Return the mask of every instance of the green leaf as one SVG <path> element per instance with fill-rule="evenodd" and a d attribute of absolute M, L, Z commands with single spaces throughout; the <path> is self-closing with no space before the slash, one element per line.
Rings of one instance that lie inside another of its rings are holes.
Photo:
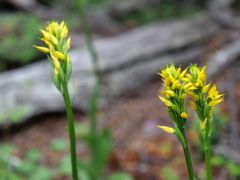
<path fill-rule="evenodd" d="M 26 158 L 31 161 L 36 162 L 41 158 L 41 155 L 39 151 L 35 149 L 31 149 L 33 150 L 29 150 L 26 154 Z"/>
<path fill-rule="evenodd" d="M 71 175 L 71 160 L 69 156 L 64 156 L 66 157 L 63 157 L 60 163 L 59 168 L 60 174 L 65 175 Z"/>
<path fill-rule="evenodd" d="M 129 174 L 121 172 L 117 172 L 119 173 L 116 173 L 109 177 L 109 180 L 132 180 L 133 179 Z"/>
<path fill-rule="evenodd" d="M 68 145 L 67 142 L 62 139 L 55 139 L 51 142 L 51 146 L 52 150 L 59 152 L 66 150 Z"/>

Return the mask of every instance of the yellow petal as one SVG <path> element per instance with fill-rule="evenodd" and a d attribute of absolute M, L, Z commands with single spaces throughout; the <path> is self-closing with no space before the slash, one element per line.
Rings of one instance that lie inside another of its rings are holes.
<path fill-rule="evenodd" d="M 204 66 L 201 70 L 198 76 L 199 79 L 203 82 L 207 81 L 206 80 L 206 66 Z"/>
<path fill-rule="evenodd" d="M 186 74 L 187 72 L 187 69 L 185 69 L 179 76 L 180 81 Z"/>
<path fill-rule="evenodd" d="M 64 55 L 62 55 L 64 54 L 58 51 L 55 51 L 55 54 L 58 59 L 63 60 L 65 59 Z"/>
<path fill-rule="evenodd" d="M 50 52 L 49 48 L 44 47 L 40 46 L 35 46 L 33 47 L 40 51 L 47 54 L 48 53 Z"/>
<path fill-rule="evenodd" d="M 209 88 L 211 83 L 210 83 L 206 85 L 202 88 L 202 92 L 204 93 L 208 92 Z"/>
<path fill-rule="evenodd" d="M 189 116 L 188 115 L 186 112 L 182 112 L 180 116 L 185 119 Z"/>
<path fill-rule="evenodd" d="M 68 38 L 66 44 L 67 49 L 70 49 L 70 44 L 71 40 L 72 39 Z"/>
<path fill-rule="evenodd" d="M 175 133 L 175 129 L 174 129 L 170 127 L 164 126 L 160 126 L 158 125 L 157 127 L 168 133 Z"/>
<path fill-rule="evenodd" d="M 159 97 L 159 98 L 166 106 L 171 107 L 172 106 L 172 102 L 160 96 Z"/>
<path fill-rule="evenodd" d="M 176 96 L 175 95 L 174 91 L 170 90 L 166 90 L 166 92 L 164 92 L 172 97 Z"/>
<path fill-rule="evenodd" d="M 218 99 L 216 100 L 210 101 L 208 105 L 212 107 L 213 106 L 214 106 L 222 102 L 224 100 L 222 99 Z"/>
<path fill-rule="evenodd" d="M 216 86 L 214 84 L 213 86 L 209 91 L 208 93 L 209 95 L 213 95 L 214 94 L 216 90 Z"/>

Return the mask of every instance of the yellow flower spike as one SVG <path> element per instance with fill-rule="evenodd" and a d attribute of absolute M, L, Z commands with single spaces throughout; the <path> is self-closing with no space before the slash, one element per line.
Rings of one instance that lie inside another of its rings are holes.
<path fill-rule="evenodd" d="M 171 134 L 175 133 L 175 129 L 171 128 L 172 127 L 162 126 L 158 125 L 157 127 L 168 133 L 172 133 Z"/>
<path fill-rule="evenodd" d="M 40 51 L 47 54 L 50 52 L 50 49 L 45 47 L 39 46 L 35 46 L 34 44 L 34 48 L 35 48 Z"/>
<path fill-rule="evenodd" d="M 60 52 L 59 51 L 55 51 L 55 54 L 57 58 L 64 61 L 65 59 L 64 55 Z"/>
<path fill-rule="evenodd" d="M 189 116 L 188 115 L 186 112 L 182 112 L 180 116 L 185 119 Z"/>
<path fill-rule="evenodd" d="M 160 96 L 159 95 L 159 99 L 168 107 L 172 107 L 172 102 Z"/>

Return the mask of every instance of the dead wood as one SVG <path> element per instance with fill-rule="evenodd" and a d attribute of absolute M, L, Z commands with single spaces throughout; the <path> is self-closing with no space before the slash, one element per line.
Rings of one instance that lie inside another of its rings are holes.
<path fill-rule="evenodd" d="M 220 24 L 227 27 L 233 28 L 240 29 L 240 15 L 235 13 L 231 7 L 232 4 L 238 0 L 212 0 L 209 4 L 209 9 L 211 16 L 212 14 L 213 19 L 217 21 Z"/>
<path fill-rule="evenodd" d="M 210 79 L 223 72 L 225 68 L 232 64 L 235 61 L 240 57 L 240 41 L 238 38 L 237 40 L 227 45 L 226 45 L 214 54 L 213 57 L 209 63 L 207 72 L 209 76 Z"/>
<path fill-rule="evenodd" d="M 203 52 L 203 42 L 218 30 L 214 23 L 206 16 L 202 16 L 197 18 L 158 23 L 130 31 L 112 38 L 97 40 L 94 42 L 99 56 L 100 65 L 100 69 L 102 76 L 102 95 L 100 105 L 104 105 L 114 97 L 118 96 L 125 92 L 133 91 L 141 86 L 155 76 L 159 68 L 171 62 L 178 64 L 185 64 L 197 59 Z M 5 127 L 18 121 L 13 121 L 13 114 L 19 114 L 18 120 L 25 120 L 30 117 L 41 113 L 57 111 L 62 111 L 64 107 L 61 95 L 54 86 L 51 80 L 48 62 L 46 60 L 25 67 L 1 74 L 0 77 L 0 114 L 2 125 Z M 92 71 L 92 66 L 88 51 L 84 48 L 74 50 L 70 53 L 73 64 L 73 72 L 70 84 L 71 94 L 74 98 L 74 108 L 86 111 L 89 98 L 94 82 Z M 74 81 L 76 85 L 76 92 L 73 96 L 72 85 Z"/>

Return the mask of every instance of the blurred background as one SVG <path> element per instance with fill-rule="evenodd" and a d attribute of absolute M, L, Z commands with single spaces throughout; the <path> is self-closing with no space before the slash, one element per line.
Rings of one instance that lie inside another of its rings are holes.
<path fill-rule="evenodd" d="M 162 180 L 188 179 L 184 156 L 176 137 L 165 133 L 156 128 L 156 124 L 172 125 L 164 106 L 157 98 L 161 85 L 161 78 L 156 74 L 165 64 L 174 63 L 184 67 L 192 63 L 208 66 L 208 75 L 210 80 L 217 84 L 219 90 L 225 94 L 225 101 L 217 107 L 214 113 L 214 129 L 212 143 L 214 180 L 240 179 L 240 150 L 239 141 L 240 75 L 240 2 L 235 0 L 104 0 L 87 0 L 84 7 L 86 21 L 91 31 L 98 56 L 101 79 L 101 96 L 99 100 L 98 129 L 106 128 L 110 130 L 112 138 L 112 149 L 104 173 L 106 177 L 114 172 L 125 172 L 137 180 Z M 75 0 L 1 0 L 0 5 L 0 179 L 29 179 L 33 180 L 64 179 L 70 179 L 71 169 L 66 128 L 66 120 L 63 103 L 60 96 L 51 82 L 50 69 L 45 56 L 34 49 L 33 44 L 39 44 L 40 30 L 51 20 L 64 20 L 69 27 L 72 45 L 70 54 L 73 62 L 73 76 L 70 85 L 75 112 L 78 155 L 80 159 L 89 160 L 89 154 L 86 147 L 80 138 L 87 131 L 89 123 L 87 113 L 89 99 L 94 82 L 92 68 L 92 62 L 85 44 L 84 28 L 79 17 L 80 13 Z M 198 122 L 193 112 L 190 112 L 188 138 L 191 145 L 191 150 L 195 169 L 198 179 L 204 179 L 205 173 L 203 156 L 198 137 Z"/>

